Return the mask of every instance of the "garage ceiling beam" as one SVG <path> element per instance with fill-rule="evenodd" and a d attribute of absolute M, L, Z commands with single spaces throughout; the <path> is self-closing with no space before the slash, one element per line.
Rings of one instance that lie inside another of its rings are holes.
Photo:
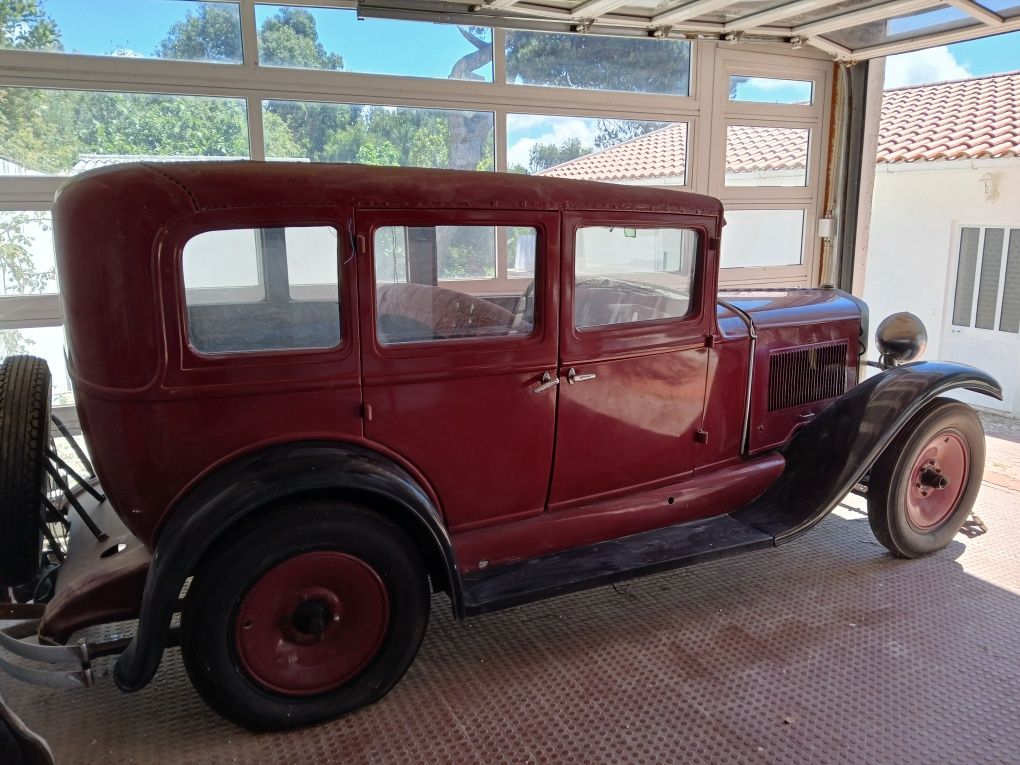
<path fill-rule="evenodd" d="M 601 15 L 627 4 L 630 0 L 587 0 L 576 7 L 571 11 L 570 16 L 575 19 L 596 19 Z"/>
<path fill-rule="evenodd" d="M 519 0 L 487 0 L 484 6 L 495 9 L 500 9 L 507 8 L 516 4 Z"/>
<path fill-rule="evenodd" d="M 821 37 L 815 38 L 804 38 L 804 44 L 809 45 L 829 54 L 839 60 L 847 61 L 855 58 L 851 49 Z"/>
<path fill-rule="evenodd" d="M 696 0 L 692 2 L 683 4 L 652 17 L 651 24 L 655 26 L 676 24 L 696 17 L 703 14 L 719 10 L 732 4 L 733 0 Z"/>
<path fill-rule="evenodd" d="M 793 28 L 793 33 L 798 36 L 811 37 L 828 32 L 892 18 L 900 15 L 932 9 L 943 5 L 942 0 L 894 0 L 878 6 L 835 16 L 806 24 Z"/>
<path fill-rule="evenodd" d="M 726 23 L 723 30 L 727 32 L 752 30 L 773 22 L 816 10 L 843 1 L 841 0 L 799 0 L 772 9 L 748 15 Z"/>
<path fill-rule="evenodd" d="M 945 0 L 948 4 L 980 21 L 984 24 L 993 27 L 1000 26 L 1006 22 L 1004 18 L 990 11 L 972 0 Z"/>

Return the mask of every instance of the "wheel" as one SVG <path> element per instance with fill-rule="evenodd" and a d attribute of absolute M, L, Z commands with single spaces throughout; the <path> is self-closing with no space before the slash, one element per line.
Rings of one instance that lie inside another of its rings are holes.
<path fill-rule="evenodd" d="M 193 577 L 181 615 L 181 654 L 194 686 L 210 707 L 231 721 L 255 731 L 296 727 L 340 716 L 378 700 L 396 684 L 413 661 L 425 633 L 430 607 L 430 592 L 426 571 L 417 549 L 402 530 L 378 514 L 360 506 L 316 500 L 272 508 L 246 524 L 211 550 Z"/>
<path fill-rule="evenodd" d="M 45 360 L 30 356 L 10 356 L 0 366 L 0 586 L 15 586 L 29 581 L 35 576 L 40 566 L 42 545 L 41 502 L 46 461 L 45 451 L 49 438 L 51 376 Z"/>
<path fill-rule="evenodd" d="M 964 403 L 946 399 L 936 399 L 911 420 L 886 449 L 872 470 L 867 492 L 869 521 L 876 538 L 894 555 L 904 558 L 915 558 L 944 548 L 959 530 L 973 507 L 981 482 L 985 456 L 985 442 L 983 428 L 975 411 Z"/>

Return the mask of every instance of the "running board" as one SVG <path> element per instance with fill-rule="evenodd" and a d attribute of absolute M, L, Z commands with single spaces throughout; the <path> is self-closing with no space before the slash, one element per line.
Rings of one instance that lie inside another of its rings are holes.
<path fill-rule="evenodd" d="M 722 515 L 654 530 L 618 539 L 470 573 L 463 578 L 464 612 L 468 617 L 618 581 L 711 560 L 738 553 L 774 546 L 774 538 L 728 515 Z"/>

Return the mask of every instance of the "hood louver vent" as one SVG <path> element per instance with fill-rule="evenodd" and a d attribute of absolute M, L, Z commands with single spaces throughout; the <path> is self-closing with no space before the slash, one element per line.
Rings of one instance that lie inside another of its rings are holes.
<path fill-rule="evenodd" d="M 770 412 L 839 396 L 845 392 L 846 386 L 848 341 L 842 341 L 824 345 L 771 352 L 769 360 L 769 403 L 768 408 Z"/>

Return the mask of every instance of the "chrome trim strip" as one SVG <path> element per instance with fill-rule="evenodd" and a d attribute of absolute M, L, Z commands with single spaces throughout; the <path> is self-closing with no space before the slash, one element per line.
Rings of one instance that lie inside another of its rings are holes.
<path fill-rule="evenodd" d="M 94 685 L 94 678 L 91 668 L 54 670 L 39 669 L 20 666 L 0 656 L 0 668 L 8 675 L 18 680 L 31 684 L 54 688 L 69 689 L 87 688 Z"/>
<path fill-rule="evenodd" d="M 746 457 L 749 453 L 750 441 L 750 421 L 754 373 L 754 368 L 757 340 L 756 329 L 752 317 L 748 313 L 734 305 L 722 299 L 717 298 L 718 304 L 726 308 L 742 319 L 748 329 L 749 335 L 749 359 L 747 387 L 744 410 L 744 417 L 741 442 L 741 454 Z"/>

